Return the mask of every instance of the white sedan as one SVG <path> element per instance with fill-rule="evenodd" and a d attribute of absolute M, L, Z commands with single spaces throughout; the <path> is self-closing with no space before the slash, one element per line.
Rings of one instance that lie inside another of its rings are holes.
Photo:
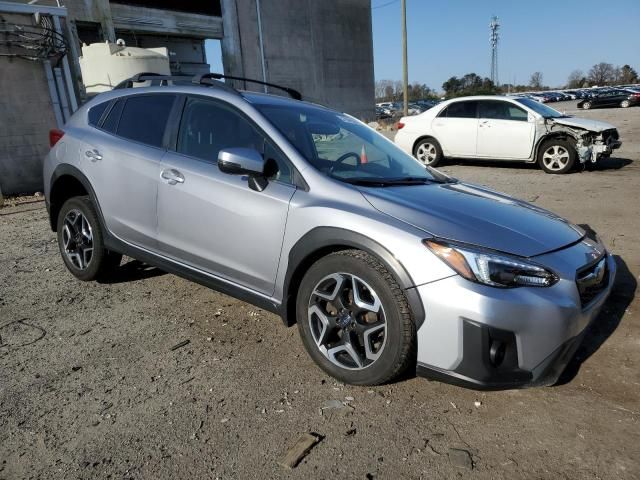
<path fill-rule="evenodd" d="M 445 157 L 519 161 L 532 163 L 537 162 L 544 171 L 557 174 L 569 172 L 577 163 L 596 162 L 601 158 L 610 156 L 613 150 L 620 147 L 618 131 L 613 125 L 598 121 L 571 117 L 528 98 L 497 96 L 473 96 L 453 99 L 441 103 L 417 116 L 403 117 L 398 124 L 398 131 L 394 141 L 398 146 L 415 157 L 426 165 L 435 166 Z"/>

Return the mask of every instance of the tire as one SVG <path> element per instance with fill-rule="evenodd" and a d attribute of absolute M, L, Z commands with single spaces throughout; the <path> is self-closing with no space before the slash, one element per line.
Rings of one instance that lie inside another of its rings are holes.
<path fill-rule="evenodd" d="M 546 173 L 555 174 L 563 174 L 569 172 L 573 167 L 577 158 L 577 153 L 573 142 L 562 139 L 551 139 L 543 141 L 538 150 L 538 164 Z"/>
<path fill-rule="evenodd" d="M 121 262 L 122 255 L 104 249 L 103 230 L 92 202 L 87 196 L 70 198 L 64 203 L 58 216 L 57 235 L 60 252 L 67 269 L 77 278 L 84 281 L 89 281 L 108 277 Z"/>
<path fill-rule="evenodd" d="M 591 102 L 590 101 L 586 101 L 582 103 L 582 108 L 586 110 L 590 109 L 592 106 Z"/>
<path fill-rule="evenodd" d="M 630 101 L 628 100 L 623 100 L 620 104 L 621 107 L 624 108 L 628 108 L 630 105 Z"/>
<path fill-rule="evenodd" d="M 365 252 L 357 250 L 346 250 L 331 254 L 319 260 L 310 267 L 301 282 L 296 301 L 297 322 L 301 338 L 306 350 L 317 365 L 330 375 L 343 382 L 355 385 L 379 385 L 390 381 L 403 373 L 415 358 L 415 329 L 406 297 L 393 276 L 376 258 Z M 359 303 L 353 294 L 353 285 L 357 287 Z"/>
<path fill-rule="evenodd" d="M 417 159 L 426 166 L 435 167 L 440 164 L 443 158 L 443 153 L 440 144 L 435 138 L 429 137 L 421 139 L 415 146 L 413 153 L 415 158 Z"/>

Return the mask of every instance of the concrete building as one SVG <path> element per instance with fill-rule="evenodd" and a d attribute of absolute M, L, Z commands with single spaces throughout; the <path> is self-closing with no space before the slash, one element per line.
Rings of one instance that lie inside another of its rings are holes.
<path fill-rule="evenodd" d="M 124 39 L 127 45 L 146 48 L 168 47 L 172 72 L 192 74 L 210 72 L 205 52 L 205 40 L 217 40 L 221 42 L 224 73 L 286 85 L 297 89 L 307 98 L 366 119 L 373 118 L 374 97 L 373 56 L 370 0 L 67 0 L 62 1 L 40 0 L 35 4 L 16 0 L 0 1 L 0 91 L 7 94 L 0 99 L 0 124 L 12 123 L 13 129 L 0 133 L 0 189 L 5 195 L 42 189 L 40 166 L 47 149 L 47 130 L 60 126 L 85 98 L 78 61 L 81 44 Z M 2 24 L 7 28 L 17 24 L 35 25 L 33 12 L 56 20 L 67 41 L 65 55 L 40 61 L 26 60 L 19 55 L 7 56 L 2 53 L 16 53 L 16 47 L 2 37 Z M 264 89 L 254 84 L 234 81 L 236 88 L 259 90 Z M 54 66 L 49 68 L 41 66 L 48 61 Z"/>

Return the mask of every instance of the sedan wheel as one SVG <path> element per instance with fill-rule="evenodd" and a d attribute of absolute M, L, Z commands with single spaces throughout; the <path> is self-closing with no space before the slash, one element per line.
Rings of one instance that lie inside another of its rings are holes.
<path fill-rule="evenodd" d="M 621 103 L 621 107 L 624 108 L 628 108 L 630 105 L 630 101 L 628 100 L 623 100 Z"/>
<path fill-rule="evenodd" d="M 545 165 L 549 170 L 553 172 L 557 172 L 565 168 L 570 160 L 570 156 L 568 150 L 562 146 L 558 145 L 553 145 L 545 150 L 543 154 L 543 161 Z"/>
<path fill-rule="evenodd" d="M 438 165 L 443 157 L 442 150 L 438 142 L 432 138 L 425 138 L 416 145 L 414 151 L 414 156 L 425 165 L 434 167 Z"/>
<path fill-rule="evenodd" d="M 587 101 L 583 103 L 582 108 L 586 110 L 590 109 L 592 105 L 591 106 L 591 102 Z"/>
<path fill-rule="evenodd" d="M 538 162 L 540 166 L 545 172 L 553 174 L 562 174 L 566 173 L 572 169 L 577 157 L 577 153 L 573 142 L 569 139 L 556 138 L 547 140 L 540 145 L 538 152 Z"/>

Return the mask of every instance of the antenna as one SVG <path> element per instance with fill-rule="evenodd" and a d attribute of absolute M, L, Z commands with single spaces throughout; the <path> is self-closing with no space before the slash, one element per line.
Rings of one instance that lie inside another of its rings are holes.
<path fill-rule="evenodd" d="M 498 73 L 498 52 L 499 32 L 500 24 L 497 16 L 493 16 L 489 25 L 490 29 L 491 60 L 491 73 L 490 77 L 495 86 L 499 86 Z"/>

